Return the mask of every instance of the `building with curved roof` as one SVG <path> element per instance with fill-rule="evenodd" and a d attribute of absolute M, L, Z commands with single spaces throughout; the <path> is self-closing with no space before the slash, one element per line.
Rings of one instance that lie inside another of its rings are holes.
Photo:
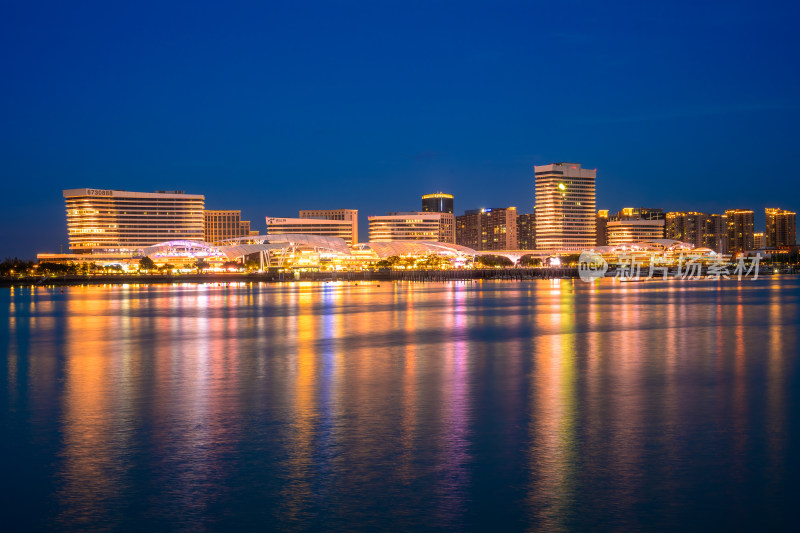
<path fill-rule="evenodd" d="M 263 248 L 265 250 L 280 248 L 289 248 L 319 250 L 323 250 L 346 255 L 350 254 L 350 248 L 347 244 L 344 239 L 338 237 L 304 234 L 290 234 L 267 235 L 260 235 L 244 237 L 223 241 L 223 244 L 228 246 L 253 245 L 271 245 Z M 253 248 L 254 252 L 259 250 L 257 248 Z"/>
<path fill-rule="evenodd" d="M 376 254 L 381 259 L 393 256 L 420 256 L 433 254 L 454 257 L 463 257 L 479 255 L 479 252 L 471 248 L 450 243 L 446 243 L 434 241 L 389 241 L 387 242 L 373 242 L 360 244 L 355 248 L 362 251 L 370 250 Z"/>

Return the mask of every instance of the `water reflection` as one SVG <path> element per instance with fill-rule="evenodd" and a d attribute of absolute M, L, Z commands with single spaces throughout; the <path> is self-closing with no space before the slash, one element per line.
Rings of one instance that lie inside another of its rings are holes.
<path fill-rule="evenodd" d="M 758 515 L 773 527 L 786 524 L 800 438 L 792 409 L 796 399 L 800 282 L 786 278 L 744 283 L 583 284 L 579 282 L 319 284 L 95 287 L 16 289 L 0 293 L 4 425 L 15 438 L 3 444 L 3 467 L 27 487 L 10 512 L 15 523 L 41 528 L 175 528 L 260 527 L 290 529 L 383 528 L 405 529 L 526 528 L 548 529 L 676 527 L 686 520 L 714 527 L 749 526 Z"/>

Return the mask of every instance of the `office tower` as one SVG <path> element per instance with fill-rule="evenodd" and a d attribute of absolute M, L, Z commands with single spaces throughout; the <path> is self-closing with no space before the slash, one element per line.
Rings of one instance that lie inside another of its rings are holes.
<path fill-rule="evenodd" d="M 536 228 L 535 221 L 535 213 L 531 213 L 529 214 L 519 214 L 517 217 L 517 247 L 521 250 L 535 250 L 536 248 L 535 232 Z"/>
<path fill-rule="evenodd" d="M 75 254 L 106 253 L 133 253 L 144 247 L 171 240 L 204 240 L 204 195 L 186 194 L 182 191 L 158 191 L 152 193 L 82 188 L 63 190 L 66 205 L 67 225 L 70 251 Z"/>
<path fill-rule="evenodd" d="M 204 210 L 203 214 L 204 218 L 204 240 L 211 243 L 218 244 L 222 241 L 235 238 L 249 236 L 251 231 L 250 228 L 250 221 L 241 221 L 241 210 Z"/>
<path fill-rule="evenodd" d="M 370 242 L 418 241 L 452 242 L 452 236 L 454 221 L 453 215 L 449 213 L 427 212 L 393 212 L 386 215 L 379 215 L 369 216 L 369 234 Z"/>
<path fill-rule="evenodd" d="M 609 215 L 609 210 L 598 210 L 596 218 L 596 246 L 607 246 L 607 226 Z"/>
<path fill-rule="evenodd" d="M 440 193 L 427 194 L 422 196 L 422 212 L 437 212 L 454 214 L 454 198 L 452 194 Z"/>
<path fill-rule="evenodd" d="M 655 240 L 663 238 L 665 220 L 649 220 L 638 218 L 640 219 L 634 219 L 612 220 L 607 222 L 607 246 L 614 246 Z"/>
<path fill-rule="evenodd" d="M 762 250 L 766 248 L 766 242 L 765 233 L 761 232 L 754 232 L 754 249 L 758 250 Z"/>
<path fill-rule="evenodd" d="M 579 163 L 556 163 L 535 167 L 536 243 L 539 250 L 572 250 L 577 251 L 591 248 L 596 245 L 595 214 L 595 190 L 596 170 L 582 169 Z"/>
<path fill-rule="evenodd" d="M 753 210 L 735 209 L 725 211 L 727 225 L 728 243 L 728 251 L 734 253 L 738 253 L 753 250 L 754 246 L 754 214 Z"/>
<path fill-rule="evenodd" d="M 300 218 L 266 217 L 267 235 L 273 235 L 298 234 L 337 237 L 343 239 L 349 245 L 357 244 L 357 210 L 338 210 L 334 211 L 300 211 Z M 329 218 L 323 218 L 326 213 L 331 213 Z M 307 216 L 313 213 L 319 217 Z"/>
<path fill-rule="evenodd" d="M 765 208 L 766 220 L 766 247 L 771 249 L 788 246 L 796 246 L 796 213 L 778 208 Z"/>
<path fill-rule="evenodd" d="M 346 236 L 340 235 L 335 235 L 344 239 L 350 245 L 359 243 L 358 236 L 358 210 L 354 209 L 336 209 L 334 210 L 299 210 L 299 218 L 304 219 L 312 219 L 338 221 L 350 222 L 350 229 Z"/>
<path fill-rule="evenodd" d="M 467 210 L 464 215 L 456 217 L 456 243 L 479 251 L 494 250 L 509 250 L 518 249 L 517 224 L 517 211 L 515 206 L 505 208 L 492 208 Z"/>

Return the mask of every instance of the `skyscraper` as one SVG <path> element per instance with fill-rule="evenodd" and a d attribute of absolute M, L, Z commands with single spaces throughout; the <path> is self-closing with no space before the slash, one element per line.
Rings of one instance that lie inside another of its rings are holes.
<path fill-rule="evenodd" d="M 512 250 L 518 248 L 517 231 L 517 211 L 515 206 L 505 208 L 491 208 L 467 210 L 464 215 L 456 217 L 456 244 L 466 246 L 480 251 L 491 250 Z"/>
<path fill-rule="evenodd" d="M 439 193 L 427 194 L 422 196 L 422 212 L 437 212 L 454 214 L 454 198 L 452 194 L 443 193 Z"/>
<path fill-rule="evenodd" d="M 537 250 L 569 250 L 578 251 L 596 246 L 595 209 L 596 204 L 595 191 L 596 170 L 582 169 L 579 163 L 556 163 L 542 166 L 535 166 L 535 189 L 536 235 Z"/>
<path fill-rule="evenodd" d="M 771 248 L 777 248 L 783 246 L 796 246 L 796 213 L 778 208 L 765 208 L 766 220 L 766 247 Z"/>
<path fill-rule="evenodd" d="M 727 222 L 728 248 L 729 252 L 738 253 L 754 249 L 754 213 L 752 210 L 738 209 L 732 209 L 725 212 Z"/>

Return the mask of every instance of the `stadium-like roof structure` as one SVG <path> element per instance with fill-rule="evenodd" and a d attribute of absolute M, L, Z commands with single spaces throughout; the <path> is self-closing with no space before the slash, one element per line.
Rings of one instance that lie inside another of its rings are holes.
<path fill-rule="evenodd" d="M 227 245 L 218 247 L 228 256 L 227 249 L 233 254 L 229 257 L 237 257 L 261 251 L 276 249 L 285 249 L 290 247 L 301 248 L 308 248 L 329 251 L 347 255 L 351 253 L 350 249 L 344 239 L 336 237 L 301 234 L 276 234 L 270 235 L 247 236 L 223 241 Z M 242 253 L 237 253 L 242 250 L 252 250 Z"/>
<path fill-rule="evenodd" d="M 389 242 L 376 242 L 362 243 L 355 246 L 362 250 L 371 250 L 380 258 L 404 255 L 421 255 L 434 254 L 452 256 L 471 256 L 480 255 L 480 253 L 470 248 L 464 246 L 448 243 L 429 241 L 393 241 Z"/>
<path fill-rule="evenodd" d="M 611 246 L 599 246 L 592 249 L 594 252 L 601 253 L 627 252 L 673 252 L 693 250 L 695 248 L 692 244 L 670 239 L 651 239 L 651 240 L 627 243 Z"/>
<path fill-rule="evenodd" d="M 285 235 L 264 235 L 243 237 L 226 241 L 227 245 L 216 245 L 202 241 L 178 240 L 159 243 L 141 250 L 142 256 L 171 256 L 204 257 L 224 256 L 230 259 L 234 259 L 247 255 L 274 250 L 285 250 L 291 248 L 322 250 L 348 255 L 352 252 L 343 239 L 334 237 L 297 234 Z"/>
<path fill-rule="evenodd" d="M 202 257 L 217 256 L 221 255 L 219 248 L 209 243 L 203 241 L 181 240 L 174 240 L 160 243 L 141 249 L 141 255 L 146 256 L 173 256 Z"/>

